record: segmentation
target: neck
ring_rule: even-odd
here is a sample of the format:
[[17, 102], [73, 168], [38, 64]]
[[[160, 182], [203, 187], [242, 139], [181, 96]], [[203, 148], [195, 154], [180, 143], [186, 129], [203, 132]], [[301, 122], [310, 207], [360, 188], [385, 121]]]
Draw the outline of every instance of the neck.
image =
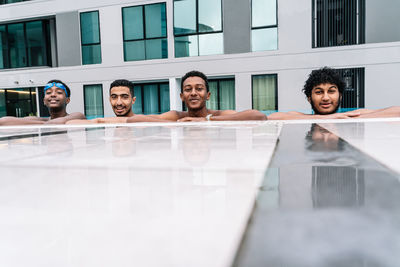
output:
[[52, 119], [54, 119], [67, 116], [69, 114], [66, 111], [66, 109], [59, 109], [61, 110], [53, 109], [49, 109], [50, 117]]
[[189, 109], [188, 112], [189, 117], [205, 117], [207, 116], [209, 112], [208, 110], [205, 106], [200, 109]]

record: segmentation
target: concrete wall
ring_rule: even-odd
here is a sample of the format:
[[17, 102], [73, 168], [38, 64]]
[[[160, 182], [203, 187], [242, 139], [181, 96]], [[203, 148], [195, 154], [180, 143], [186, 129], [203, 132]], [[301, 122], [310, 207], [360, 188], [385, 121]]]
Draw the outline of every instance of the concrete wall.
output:
[[76, 66], [81, 65], [81, 51], [79, 17], [79, 13], [76, 11], [72, 11], [70, 12], [60, 13], [56, 15], [56, 32], [57, 54], [58, 66]]

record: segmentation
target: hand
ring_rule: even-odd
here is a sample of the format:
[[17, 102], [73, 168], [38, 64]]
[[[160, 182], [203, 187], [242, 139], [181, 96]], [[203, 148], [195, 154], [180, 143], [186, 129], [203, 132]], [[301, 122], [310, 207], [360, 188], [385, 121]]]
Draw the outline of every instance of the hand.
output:
[[202, 117], [185, 117], [176, 121], [180, 122], [184, 122], [199, 121], [207, 121], [206, 118]]
[[348, 119], [358, 117], [362, 114], [361, 113], [357, 111], [349, 111], [351, 112], [341, 113], [336, 113], [324, 116], [324, 119]]

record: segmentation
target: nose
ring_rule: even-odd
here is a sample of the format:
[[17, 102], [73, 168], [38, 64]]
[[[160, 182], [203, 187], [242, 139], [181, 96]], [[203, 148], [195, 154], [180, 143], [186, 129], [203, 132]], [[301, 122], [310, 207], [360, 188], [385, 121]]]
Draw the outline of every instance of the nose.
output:
[[118, 97], [117, 100], [117, 104], [119, 104], [117, 105], [122, 104], [122, 100], [121, 97]]
[[329, 100], [329, 97], [328, 92], [324, 92], [323, 97], [322, 99], [325, 100]]
[[197, 90], [196, 92], [195, 88], [193, 88], [190, 93], [192, 94], [190, 95], [197, 95]]

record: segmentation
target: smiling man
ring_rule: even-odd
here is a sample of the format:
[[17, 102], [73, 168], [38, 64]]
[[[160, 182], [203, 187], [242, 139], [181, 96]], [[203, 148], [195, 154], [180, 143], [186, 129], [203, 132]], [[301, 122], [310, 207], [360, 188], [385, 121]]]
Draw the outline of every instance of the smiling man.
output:
[[127, 122], [161, 122], [178, 121], [182, 122], [189, 121], [217, 121], [240, 120], [266, 120], [266, 116], [262, 113], [256, 110], [248, 110], [240, 112], [237, 112], [233, 110], [215, 110], [207, 109], [206, 105], [206, 101], [209, 100], [210, 96], [208, 81], [206, 75], [198, 71], [190, 71], [183, 76], [181, 80], [181, 92], [180, 97], [187, 107], [187, 111], [178, 111], [174, 110], [158, 115], [137, 115], [128, 119]]
[[45, 85], [44, 90], [44, 94], [43, 103], [49, 109], [50, 118], [43, 118], [31, 116], [22, 118], [12, 117], [6, 117], [0, 118], [0, 125], [19, 125], [42, 124], [64, 124], [71, 120], [80, 119], [84, 119], [85, 117], [82, 113], [78, 112], [67, 114], [66, 108], [70, 101], [71, 92], [69, 88], [66, 84], [59, 80], [51, 80]]
[[326, 67], [312, 71], [305, 83], [303, 91], [315, 114], [306, 114], [299, 112], [279, 112], [268, 115], [268, 120], [286, 120], [309, 119], [338, 119], [361, 118], [395, 117], [400, 117], [400, 107], [392, 107], [376, 110], [364, 109], [360, 109], [343, 113], [337, 113], [342, 99], [345, 85], [341, 77], [337, 71], [331, 68]]
[[126, 79], [119, 79], [112, 82], [110, 86], [110, 92], [109, 100], [114, 113], [117, 117], [103, 118], [98, 118], [90, 120], [71, 120], [66, 124], [83, 124], [106, 123], [125, 123], [129, 117], [135, 116], [132, 110], [132, 105], [136, 102], [136, 98], [134, 95], [134, 84]]

